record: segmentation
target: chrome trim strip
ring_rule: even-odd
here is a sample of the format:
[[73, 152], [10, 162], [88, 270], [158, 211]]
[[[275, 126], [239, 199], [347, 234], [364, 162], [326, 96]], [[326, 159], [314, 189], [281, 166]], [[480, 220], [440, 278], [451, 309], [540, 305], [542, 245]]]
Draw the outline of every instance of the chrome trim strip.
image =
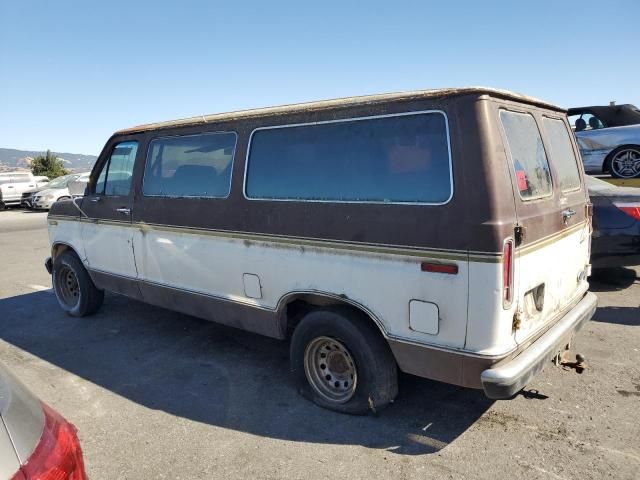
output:
[[[303, 203], [323, 203], [370, 204], [395, 205], [404, 205], [435, 206], [448, 204], [454, 196], [454, 185], [451, 148], [451, 139], [448, 116], [443, 110], [431, 109], [433, 110], [412, 111], [393, 114], [379, 115], [313, 122], [269, 126], [256, 128], [251, 132], [246, 151], [243, 185], [242, 191], [244, 198], [250, 201], [298, 202]], [[419, 115], [422, 114], [440, 114], [444, 116], [447, 141], [447, 147], [449, 159], [449, 174], [450, 188], [451, 192], [449, 198], [444, 202], [437, 203], [417, 202], [395, 202], [373, 201], [354, 201], [327, 200], [293, 199], [255, 198], [247, 196], [246, 190], [246, 186], [250, 155], [253, 136], [256, 131], [265, 130], [318, 125], [336, 123], [351, 122], [393, 117]]]

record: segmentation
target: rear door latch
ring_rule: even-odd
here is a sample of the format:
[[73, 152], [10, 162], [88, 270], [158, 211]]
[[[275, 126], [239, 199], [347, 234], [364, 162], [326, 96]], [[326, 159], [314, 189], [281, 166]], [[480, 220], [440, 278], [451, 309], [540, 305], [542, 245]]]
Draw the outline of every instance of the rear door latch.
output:
[[562, 211], [562, 215], [564, 224], [567, 225], [570, 218], [574, 216], [576, 213], [576, 211], [572, 209], [569, 208]]

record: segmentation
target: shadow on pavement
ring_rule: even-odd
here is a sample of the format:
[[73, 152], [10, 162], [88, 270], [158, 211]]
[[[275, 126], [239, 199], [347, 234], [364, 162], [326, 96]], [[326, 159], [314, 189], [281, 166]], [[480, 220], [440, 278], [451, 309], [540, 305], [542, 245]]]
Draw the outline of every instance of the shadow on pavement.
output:
[[636, 326], [640, 325], [640, 307], [622, 307], [610, 306], [608, 307], [600, 307], [597, 309], [592, 321], [611, 323], [615, 324], [632, 326]]
[[621, 267], [616, 267], [614, 268], [594, 268], [591, 277], [589, 278], [590, 290], [596, 292], [610, 292], [623, 290], [635, 283], [638, 278], [635, 270], [631, 268]]
[[0, 300], [0, 338], [57, 366], [144, 406], [200, 422], [268, 437], [295, 441], [340, 444], [355, 444], [407, 455], [434, 453], [453, 441], [470, 427], [493, 403], [480, 391], [465, 389], [406, 375], [401, 376], [400, 394], [395, 404], [383, 411], [379, 417], [356, 417], [337, 414], [317, 407], [297, 394], [288, 374], [288, 343], [229, 328], [113, 295], [107, 295], [104, 306], [95, 316], [79, 319], [64, 315], [51, 292], [37, 292]]

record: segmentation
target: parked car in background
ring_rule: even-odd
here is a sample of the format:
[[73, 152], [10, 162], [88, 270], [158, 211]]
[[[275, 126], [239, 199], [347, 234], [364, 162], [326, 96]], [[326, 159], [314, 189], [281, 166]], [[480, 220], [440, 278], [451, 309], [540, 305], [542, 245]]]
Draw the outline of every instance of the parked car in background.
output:
[[75, 427], [49, 406], [40, 401], [0, 363], [0, 479], [23, 480], [48, 479], [65, 480], [86, 480], [82, 453]]
[[633, 178], [640, 177], [640, 110], [632, 104], [623, 105], [597, 106], [574, 108], [568, 109], [568, 115], [579, 144], [585, 169], [589, 173], [608, 173], [617, 178]]
[[36, 209], [49, 209], [53, 203], [59, 200], [70, 199], [72, 196], [68, 188], [70, 182], [88, 182], [90, 173], [86, 172], [87, 173], [72, 174], [56, 178], [47, 185], [47, 188], [36, 193], [33, 197], [32, 206]]
[[599, 179], [587, 176], [587, 185], [593, 206], [593, 230], [591, 259], [593, 267], [609, 267], [631, 265], [640, 265], [640, 188], [628, 187], [619, 187]]
[[48, 182], [42, 186], [37, 188], [30, 189], [24, 192], [23, 192], [20, 205], [25, 208], [32, 209], [33, 207], [33, 199], [34, 195], [43, 190], [48, 189]]
[[20, 205], [22, 200], [22, 194], [28, 190], [41, 187], [45, 185], [50, 181], [46, 176], [34, 176], [31, 172], [23, 171], [16, 171], [14, 172], [0, 172], [0, 209], [4, 209], [8, 206], [16, 205]]

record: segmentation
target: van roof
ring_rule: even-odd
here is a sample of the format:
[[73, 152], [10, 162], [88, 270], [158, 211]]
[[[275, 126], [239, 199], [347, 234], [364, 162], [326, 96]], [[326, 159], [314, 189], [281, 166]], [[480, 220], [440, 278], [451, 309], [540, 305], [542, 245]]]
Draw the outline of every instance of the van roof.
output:
[[299, 113], [317, 111], [342, 106], [353, 106], [373, 104], [394, 100], [415, 100], [419, 99], [449, 97], [473, 94], [480, 95], [484, 94], [531, 104], [560, 111], [566, 111], [562, 107], [531, 97], [510, 91], [486, 87], [464, 87], [462, 88], [448, 88], [410, 91], [372, 95], [350, 97], [302, 103], [213, 114], [140, 125], [120, 130], [115, 134], [127, 134], [173, 127], [189, 126], [218, 121], [225, 121], [276, 114]]

